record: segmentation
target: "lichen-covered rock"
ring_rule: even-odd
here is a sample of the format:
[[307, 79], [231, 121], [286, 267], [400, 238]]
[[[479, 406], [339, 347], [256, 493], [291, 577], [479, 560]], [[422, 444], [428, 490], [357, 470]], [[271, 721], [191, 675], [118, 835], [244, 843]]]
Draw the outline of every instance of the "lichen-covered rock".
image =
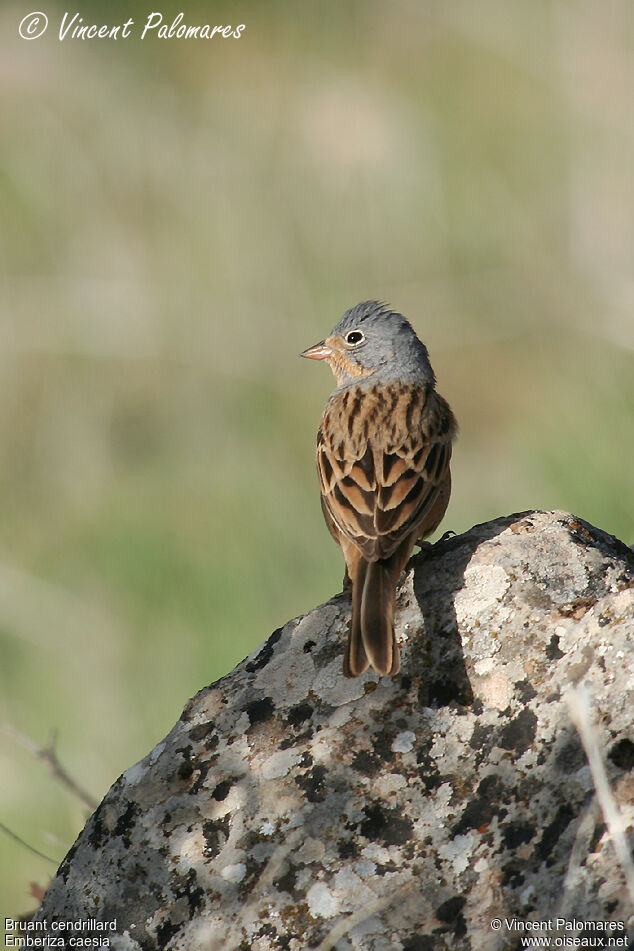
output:
[[634, 555], [623, 543], [564, 512], [520, 514], [496, 520], [434, 546], [413, 558], [399, 588], [395, 623], [402, 651], [402, 671], [395, 678], [345, 680], [340, 669], [350, 607], [344, 594], [280, 629], [231, 673], [193, 698], [167, 738], [116, 782], [61, 865], [35, 920], [117, 920], [109, 946], [127, 951], [237, 949], [362, 949], [366, 951], [426, 951], [430, 949], [502, 949], [519, 947], [516, 921], [621, 922], [610, 934], [627, 935], [631, 912], [623, 877], [594, 796], [592, 777], [565, 703], [565, 691], [580, 679], [589, 686], [592, 708], [613, 791], [631, 834], [634, 817], [634, 743], [633, 720]]

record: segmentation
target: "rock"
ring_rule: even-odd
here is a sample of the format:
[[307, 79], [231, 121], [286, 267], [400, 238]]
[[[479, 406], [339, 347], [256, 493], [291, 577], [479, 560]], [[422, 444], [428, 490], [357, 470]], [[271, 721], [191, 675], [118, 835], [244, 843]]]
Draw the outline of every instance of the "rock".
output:
[[395, 678], [345, 680], [340, 669], [350, 610], [344, 594], [281, 628], [231, 673], [193, 698], [166, 739], [116, 781], [64, 860], [41, 905], [35, 921], [59, 922], [90, 918], [117, 923], [110, 932], [93, 928], [89, 935], [108, 935], [114, 949], [201, 949], [414, 951], [517, 948], [525, 921], [551, 922], [547, 934], [572, 934], [582, 921], [615, 922], [612, 936], [627, 936], [631, 911], [624, 879], [595, 799], [592, 777], [565, 701], [565, 692], [581, 679], [590, 688], [592, 710], [613, 793], [631, 833], [634, 816], [634, 751], [631, 642], [634, 634], [634, 555], [622, 542], [563, 512], [530, 512], [498, 519], [426, 549], [411, 560], [398, 591], [396, 626], [402, 650], [402, 671]]

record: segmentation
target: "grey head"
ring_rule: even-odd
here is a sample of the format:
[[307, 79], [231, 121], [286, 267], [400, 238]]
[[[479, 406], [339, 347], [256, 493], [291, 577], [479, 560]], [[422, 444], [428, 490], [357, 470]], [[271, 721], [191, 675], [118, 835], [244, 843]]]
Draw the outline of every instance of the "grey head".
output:
[[360, 385], [398, 381], [416, 383], [430, 387], [434, 387], [435, 379], [426, 348], [418, 338], [409, 321], [401, 314], [390, 310], [385, 304], [377, 301], [365, 301], [348, 310], [325, 340], [303, 352], [301, 356], [328, 361], [340, 387], [355, 384]]

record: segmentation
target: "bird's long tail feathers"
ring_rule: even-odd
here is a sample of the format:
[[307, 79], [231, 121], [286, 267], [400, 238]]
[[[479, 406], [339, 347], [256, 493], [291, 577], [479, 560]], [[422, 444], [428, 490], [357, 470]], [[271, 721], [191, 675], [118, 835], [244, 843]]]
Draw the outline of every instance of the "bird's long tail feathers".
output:
[[370, 664], [381, 675], [391, 675], [397, 673], [400, 667], [399, 651], [396, 643], [393, 624], [395, 592], [400, 573], [400, 561], [397, 555], [387, 560], [368, 563], [361, 599], [360, 622], [362, 644]]
[[360, 676], [367, 670], [369, 663], [364, 647], [361, 629], [361, 613], [362, 599], [368, 564], [364, 559], [359, 557], [351, 573], [349, 564], [348, 569], [352, 586], [352, 616], [351, 627], [343, 667], [344, 676], [352, 678]]

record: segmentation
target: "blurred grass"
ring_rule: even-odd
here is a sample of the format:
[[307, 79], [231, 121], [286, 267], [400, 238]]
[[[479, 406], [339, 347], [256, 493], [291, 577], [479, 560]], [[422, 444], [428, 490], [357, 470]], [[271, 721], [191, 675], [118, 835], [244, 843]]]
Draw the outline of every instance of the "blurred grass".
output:
[[[631, 543], [634, 539], [632, 423], [634, 419], [632, 237], [632, 20], [630, 4], [462, 2], [431, 4], [356, 2], [300, 8], [281, 2], [215, 7], [213, 22], [248, 23], [240, 42], [59, 43], [53, 33], [28, 44], [16, 38], [23, 9], [11, 5], [0, 14], [0, 194], [4, 211], [0, 239], [0, 650], [1, 720], [44, 742], [55, 725], [63, 762], [96, 797], [168, 731], [189, 695], [226, 672], [279, 625], [338, 591], [343, 564], [321, 520], [313, 458], [315, 428], [331, 383], [327, 370], [297, 360], [297, 352], [322, 337], [347, 307], [368, 296], [386, 299], [409, 316], [429, 348], [442, 390], [462, 423], [455, 458], [454, 496], [443, 529], [466, 530], [472, 523], [526, 508], [565, 507]], [[60, 859], [83, 824], [84, 813], [27, 754], [4, 736], [0, 741], [0, 819], [34, 845]], [[47, 880], [45, 863], [0, 837], [2, 912], [9, 916], [33, 907], [27, 883]], [[84, 4], [84, 21], [145, 20], [142, 4]], [[190, 23], [209, 21], [209, 7], [191, 3], [184, 18]], [[52, 24], [64, 9], [47, 6]]]

